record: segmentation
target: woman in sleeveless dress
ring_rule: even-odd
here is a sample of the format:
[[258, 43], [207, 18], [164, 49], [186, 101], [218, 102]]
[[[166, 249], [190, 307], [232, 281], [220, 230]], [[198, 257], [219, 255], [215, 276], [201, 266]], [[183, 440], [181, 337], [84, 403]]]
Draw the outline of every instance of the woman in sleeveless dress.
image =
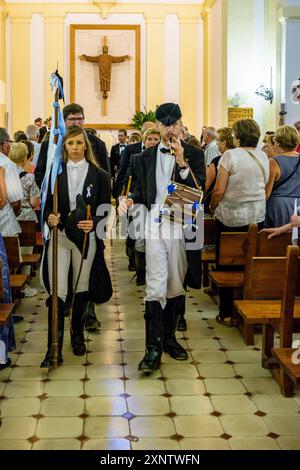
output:
[[295, 199], [299, 199], [299, 205], [300, 203], [300, 156], [295, 150], [300, 140], [297, 130], [291, 126], [282, 126], [275, 132], [275, 139], [277, 156], [270, 159], [270, 177], [266, 188], [267, 204], [265, 227], [277, 227], [282, 226], [288, 223], [294, 211]]

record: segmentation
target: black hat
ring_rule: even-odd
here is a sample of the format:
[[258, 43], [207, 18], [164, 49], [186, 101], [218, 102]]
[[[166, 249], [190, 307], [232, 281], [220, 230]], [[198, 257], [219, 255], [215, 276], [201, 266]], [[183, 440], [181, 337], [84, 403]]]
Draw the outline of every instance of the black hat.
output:
[[177, 121], [182, 117], [182, 114], [179, 105], [174, 103], [165, 103], [161, 105], [156, 109], [156, 119], [164, 124], [164, 125], [169, 126], [173, 124]]
[[[82, 254], [84, 246], [84, 242], [85, 234], [83, 230], [77, 227], [78, 222], [87, 219], [87, 207], [82, 195], [78, 194], [76, 200], [76, 209], [70, 212], [67, 218], [65, 225], [65, 232], [68, 239], [74, 243], [77, 247]], [[89, 244], [89, 238], [87, 235], [84, 257], [86, 260]]]

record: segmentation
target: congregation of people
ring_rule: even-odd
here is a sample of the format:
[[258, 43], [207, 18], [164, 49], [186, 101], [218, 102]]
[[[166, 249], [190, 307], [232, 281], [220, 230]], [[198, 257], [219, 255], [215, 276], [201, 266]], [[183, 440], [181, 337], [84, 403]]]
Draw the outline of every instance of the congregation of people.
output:
[[[107, 219], [109, 214], [99, 215], [97, 209], [101, 204], [116, 205], [120, 220], [134, 221], [134, 208], [142, 204], [146, 209], [144, 236], [127, 235], [124, 250], [128, 259], [129, 281], [145, 287], [145, 354], [138, 366], [140, 371], [150, 373], [159, 367], [163, 351], [180, 361], [188, 359], [187, 351], [176, 341], [176, 331], [188, 330], [188, 314], [185, 310], [185, 296], [189, 288], [201, 288], [201, 253], [205, 252], [206, 245], [191, 251], [187, 249], [183, 225], [161, 216], [170, 181], [203, 191], [204, 221], [214, 219], [215, 233], [216, 270], [225, 271], [228, 267], [219, 264], [221, 232], [247, 232], [251, 224], [257, 224], [259, 230], [264, 230], [270, 239], [300, 227], [300, 121], [263, 134], [258, 124], [252, 118], [235, 122], [231, 128], [203, 127], [198, 138], [189, 133], [179, 106], [173, 103], [164, 103], [157, 108], [155, 122], [145, 122], [139, 131], [119, 129], [116, 142], [108, 151], [104, 135], [100, 138], [96, 130], [84, 127], [85, 115], [81, 105], [72, 103], [64, 106], [63, 115], [66, 128], [62, 153], [62, 170], [58, 177], [58, 212], [54, 210], [50, 184], [47, 189], [43, 218], [49, 229], [49, 240], [40, 240], [44, 252], [40, 266], [42, 286], [48, 293], [48, 336], [46, 340], [46, 355], [40, 367], [50, 367], [53, 361], [51, 320], [53, 296], [52, 273], [53, 227], [58, 226], [58, 364], [63, 363], [63, 343], [66, 314], [71, 314], [71, 344], [74, 355], [84, 355], [86, 351], [84, 330], [94, 331], [102, 326], [96, 315], [94, 305], [108, 301], [112, 294], [112, 286], [105, 258], [105, 243], [98, 235], [97, 226]], [[21, 264], [19, 272], [27, 276], [22, 289], [11, 288], [9, 275], [15, 273], [9, 263], [6, 238], [20, 238], [23, 220], [35, 222], [36, 231], [40, 233], [41, 190], [45, 176], [50, 180], [47, 170], [47, 158], [51, 125], [51, 118], [44, 120], [38, 118], [24, 130], [15, 131], [12, 139], [7, 130], [0, 127], [0, 259], [2, 267], [3, 291], [1, 302], [5, 304], [17, 302], [18, 298], [38, 295], [38, 290], [30, 285], [32, 268]], [[10, 366], [9, 352], [15, 350], [14, 324], [23, 318], [13, 313], [0, 329], [0, 370]], [[233, 289], [220, 288], [218, 292], [219, 313], [216, 320], [222, 325], [228, 326], [233, 315]], [[20, 257], [38, 252], [36, 246], [19, 246]]]

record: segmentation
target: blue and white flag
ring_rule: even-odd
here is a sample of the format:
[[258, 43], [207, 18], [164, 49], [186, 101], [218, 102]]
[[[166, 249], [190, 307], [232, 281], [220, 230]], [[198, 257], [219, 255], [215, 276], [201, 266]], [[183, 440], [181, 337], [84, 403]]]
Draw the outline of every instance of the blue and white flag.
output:
[[[48, 192], [50, 173], [51, 175], [51, 192], [53, 195], [56, 178], [62, 171], [62, 159], [63, 141], [65, 133], [65, 125], [62, 112], [60, 107], [59, 100], [55, 102], [56, 92], [59, 91], [59, 96], [64, 99], [62, 84], [60, 78], [56, 73], [52, 73], [50, 77], [50, 84], [54, 99], [53, 101], [52, 114], [52, 123], [50, 132], [46, 171], [41, 188], [41, 225], [44, 239], [49, 239], [50, 233], [48, 225], [44, 222], [43, 215]], [[58, 119], [57, 126], [55, 126], [55, 110], [58, 109]], [[58, 136], [57, 145], [54, 141], [56, 136]]]

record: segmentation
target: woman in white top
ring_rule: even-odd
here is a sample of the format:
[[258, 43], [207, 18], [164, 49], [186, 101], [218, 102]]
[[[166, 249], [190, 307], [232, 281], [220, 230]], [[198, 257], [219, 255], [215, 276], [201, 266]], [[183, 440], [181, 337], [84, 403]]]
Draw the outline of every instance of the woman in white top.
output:
[[[235, 122], [233, 126], [233, 132], [234, 142], [237, 148], [226, 151], [219, 162], [217, 179], [212, 196], [210, 209], [215, 212], [216, 222], [216, 257], [218, 265], [220, 238], [221, 232], [243, 232], [248, 230], [249, 224], [256, 223], [260, 225], [264, 222], [266, 209], [266, 200], [265, 187], [269, 178], [269, 162], [265, 153], [256, 148], [260, 137], [260, 128], [254, 120], [246, 119]], [[217, 319], [221, 321], [232, 315], [232, 290], [230, 295], [225, 297], [220, 291], [220, 314]], [[231, 265], [229, 270], [233, 270]]]

